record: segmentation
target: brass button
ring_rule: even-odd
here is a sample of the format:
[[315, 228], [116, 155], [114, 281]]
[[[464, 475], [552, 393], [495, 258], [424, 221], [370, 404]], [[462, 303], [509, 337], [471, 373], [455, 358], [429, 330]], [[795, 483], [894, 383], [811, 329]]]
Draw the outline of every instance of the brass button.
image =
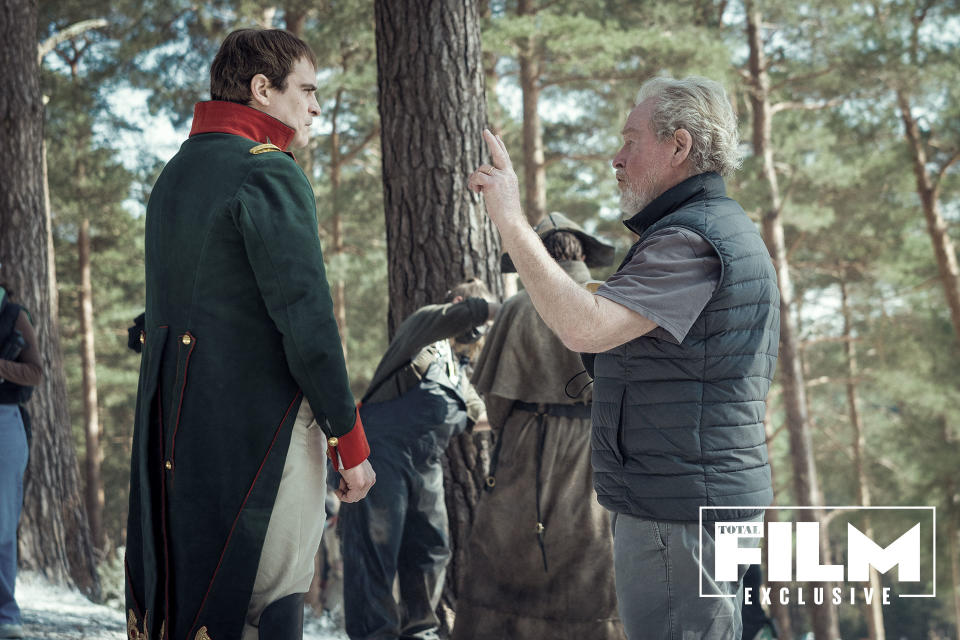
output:
[[338, 437], [332, 437], [328, 438], [328, 446], [331, 447], [337, 447], [339, 443], [339, 441]]
[[183, 345], [190, 345], [192, 341], [191, 336], [188, 334], [184, 334], [181, 340]]
[[496, 482], [495, 477], [491, 475], [492, 476], [487, 476], [486, 480], [485, 478], [485, 483], [487, 487], [494, 488], [496, 484]]
[[144, 344], [145, 342], [145, 332], [143, 331], [140, 332], [139, 340], [141, 344]]
[[537, 534], [541, 534], [544, 532], [545, 528], [543, 524], [539, 522], [536, 525], [536, 532]]
[[167, 470], [172, 470], [173, 466], [172, 462], [169, 460], [167, 460], [164, 465]]

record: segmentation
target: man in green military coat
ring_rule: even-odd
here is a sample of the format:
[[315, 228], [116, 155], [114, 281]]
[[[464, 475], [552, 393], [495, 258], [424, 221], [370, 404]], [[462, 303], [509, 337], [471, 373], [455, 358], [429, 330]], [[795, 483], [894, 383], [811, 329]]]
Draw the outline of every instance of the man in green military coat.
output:
[[129, 638], [157, 640], [279, 640], [302, 637], [302, 600], [310, 582], [324, 518], [325, 457], [330, 456], [341, 473], [339, 497], [349, 503], [363, 498], [374, 481], [368, 446], [349, 386], [319, 244], [314, 196], [308, 180], [286, 149], [307, 143], [311, 119], [320, 113], [315, 94], [315, 57], [306, 44], [285, 31], [241, 29], [225, 38], [211, 68], [211, 101], [197, 103], [190, 137], [162, 172], [148, 202], [145, 235], [146, 313], [132, 461], [126, 564]]

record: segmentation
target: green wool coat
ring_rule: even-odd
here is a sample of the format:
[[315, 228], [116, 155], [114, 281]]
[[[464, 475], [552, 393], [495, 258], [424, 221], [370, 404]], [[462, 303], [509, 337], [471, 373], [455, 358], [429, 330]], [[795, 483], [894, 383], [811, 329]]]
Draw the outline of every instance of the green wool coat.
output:
[[[159, 639], [165, 631], [171, 640], [239, 639], [297, 412], [305, 396], [327, 436], [342, 436], [354, 426], [355, 414], [318, 238], [314, 195], [305, 175], [290, 156], [278, 151], [250, 153], [258, 143], [236, 134], [206, 133], [189, 138], [165, 168], [151, 195], [146, 218], [146, 319], [133, 446], [126, 563], [129, 637]], [[317, 496], [317, 510], [323, 510], [323, 496]]]

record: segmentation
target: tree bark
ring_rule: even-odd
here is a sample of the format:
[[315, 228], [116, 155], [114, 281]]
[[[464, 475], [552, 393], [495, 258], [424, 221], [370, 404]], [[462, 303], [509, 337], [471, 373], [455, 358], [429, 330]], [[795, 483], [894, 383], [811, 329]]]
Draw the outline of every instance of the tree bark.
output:
[[46, 232], [47, 261], [48, 277], [47, 285], [50, 298], [50, 309], [54, 316], [59, 319], [59, 303], [55, 264], [55, 251], [52, 228], [52, 215], [50, 199], [48, 169], [46, 145], [44, 140], [42, 144], [42, 173], [43, 187], [44, 221]]
[[33, 443], [25, 483], [25, 495], [19, 542], [20, 566], [41, 572], [51, 580], [77, 586], [87, 594], [99, 598], [99, 586], [80, 489], [79, 475], [67, 408], [66, 389], [55, 310], [51, 307], [50, 274], [48, 259], [48, 229], [44, 205], [42, 146], [43, 109], [39, 85], [39, 69], [37, 59], [37, 5], [35, 0], [0, 0], [0, 63], [6, 71], [0, 78], [0, 120], [9, 156], [17, 161], [0, 163], [0, 260], [3, 280], [8, 281], [35, 321], [45, 375], [28, 406], [33, 422]]
[[379, 100], [390, 304], [388, 322], [390, 336], [405, 317], [424, 304], [436, 303], [452, 285], [474, 275], [484, 281], [499, 295], [499, 239], [482, 209], [479, 197], [467, 190], [467, 176], [488, 157], [480, 135], [485, 125], [483, 71], [475, 0], [459, 3], [424, 3], [411, 0], [392, 2], [378, 0], [375, 4]]
[[[498, 298], [502, 291], [499, 267], [499, 238], [482, 209], [480, 198], [467, 190], [467, 176], [488, 158], [480, 135], [486, 124], [484, 81], [477, 1], [426, 3], [415, 0], [375, 0], [376, 35], [389, 294], [388, 330], [391, 337], [401, 321], [420, 306], [440, 301], [449, 287], [473, 275], [484, 281]], [[448, 632], [456, 605], [458, 576], [462, 555], [482, 481], [483, 453], [471, 435], [463, 434], [451, 442], [444, 460], [446, 495], [452, 556], [441, 603], [441, 620]]]
[[[488, 121], [492, 132], [499, 135], [502, 133], [503, 125], [506, 117], [505, 112], [497, 97], [499, 78], [496, 67], [498, 59], [497, 54], [491, 51], [486, 51], [483, 55], [486, 100]], [[506, 299], [518, 293], [519, 276], [515, 273], [502, 273], [503, 298]], [[487, 20], [492, 17], [491, 0], [479, 0], [479, 10], [481, 19]]]
[[[776, 621], [779, 640], [794, 640], [794, 636], [790, 614], [789, 605], [782, 604], [778, 598], [772, 598], [769, 607], [770, 616]], [[765, 435], [768, 448], [772, 448], [773, 433], [770, 425], [769, 416], [771, 407], [768, 407], [768, 413], [764, 420]], [[777, 505], [779, 501], [776, 491], [776, 472], [774, 460], [769, 460], [771, 479], [774, 490], [773, 506]], [[774, 507], [765, 511], [765, 522], [780, 521], [779, 510]], [[766, 583], [766, 575], [763, 579]]]
[[[840, 281], [842, 311], [844, 322], [844, 338], [847, 372], [846, 390], [849, 416], [852, 428], [852, 446], [857, 486], [858, 504], [866, 507], [871, 505], [871, 495], [864, 460], [866, 445], [864, 428], [859, 408], [859, 401], [856, 383], [858, 372], [856, 345], [853, 334], [852, 312], [850, 308], [848, 286], [841, 272]], [[866, 607], [865, 616], [868, 628], [868, 636], [870, 640], [886, 640], [882, 604], [879, 599], [875, 598]], [[869, 576], [870, 587], [874, 593], [881, 593], [882, 584], [879, 574], [875, 568], [871, 565]], [[869, 511], [866, 510], [863, 523], [865, 536], [874, 539]]]
[[[795, 306], [782, 215], [783, 204], [774, 163], [772, 140], [772, 116], [769, 99], [770, 83], [761, 34], [762, 15], [752, 0], [745, 0], [746, 32], [749, 49], [750, 100], [753, 118], [753, 152], [761, 161], [760, 178], [767, 186], [769, 205], [763, 216], [762, 224], [763, 236], [776, 269], [781, 298], [780, 307], [780, 345], [778, 366], [790, 443], [795, 498], [801, 506], [822, 506], [806, 407], [805, 386], [794, 314]], [[814, 634], [820, 640], [839, 640], [838, 618], [835, 608], [828, 604], [809, 607]], [[825, 531], [821, 538], [821, 559], [828, 564], [830, 550]], [[824, 523], [823, 509], [813, 509], [813, 518]], [[810, 587], [830, 590], [831, 584], [815, 583]]]
[[[331, 118], [330, 153], [330, 190], [332, 241], [330, 249], [331, 256], [335, 258], [342, 255], [344, 251], [343, 222], [339, 201], [340, 193], [342, 162], [340, 148], [340, 135], [338, 129], [338, 118], [342, 97], [342, 90], [338, 90]], [[346, 304], [345, 285], [342, 274], [338, 274], [333, 285], [333, 300], [335, 317], [339, 328], [345, 361], [348, 355], [348, 330], [346, 312]]]
[[324, 3], [313, 0], [286, 0], [282, 6], [284, 14], [284, 28], [297, 37], [302, 39], [306, 19], [311, 10]]
[[960, 343], [960, 271], [958, 267], [955, 247], [949, 234], [947, 225], [941, 213], [939, 199], [940, 184], [938, 179], [930, 175], [928, 168], [929, 162], [917, 121], [913, 115], [908, 96], [903, 90], [898, 90], [896, 94], [897, 102], [904, 128], [904, 134], [912, 157], [917, 191], [936, 258], [939, 273], [956, 339]]
[[107, 542], [103, 528], [104, 498], [104, 488], [101, 473], [103, 454], [100, 439], [101, 432], [99, 419], [94, 332], [94, 317], [91, 276], [90, 224], [88, 217], [81, 221], [78, 237], [78, 265], [81, 277], [79, 296], [79, 307], [82, 347], [82, 387], [84, 411], [86, 484], [85, 489], [86, 506], [92, 543], [96, 549], [103, 551]]
[[[523, 142], [525, 210], [526, 216], [531, 225], [535, 225], [546, 215], [546, 183], [542, 128], [538, 107], [540, 94], [540, 62], [537, 50], [537, 38], [532, 35], [527, 38], [519, 53], [520, 75], [523, 109]], [[518, 0], [518, 15], [536, 15], [536, 0]]]

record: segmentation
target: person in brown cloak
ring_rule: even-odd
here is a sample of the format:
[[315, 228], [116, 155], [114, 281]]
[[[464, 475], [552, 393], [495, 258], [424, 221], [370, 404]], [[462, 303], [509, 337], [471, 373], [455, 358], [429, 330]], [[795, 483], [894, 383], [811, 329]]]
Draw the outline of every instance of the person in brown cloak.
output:
[[[590, 459], [591, 389], [578, 354], [567, 349], [538, 315], [527, 293], [522, 291], [505, 302], [488, 335], [473, 376], [474, 387], [484, 396], [489, 423], [498, 435], [485, 493], [481, 498], [468, 544], [466, 565], [459, 591], [453, 640], [501, 640], [505, 638], [619, 640], [625, 637], [617, 612], [609, 513], [596, 501]], [[613, 247], [597, 240], [561, 213], [551, 213], [535, 228], [550, 253], [573, 279], [585, 286], [591, 279], [588, 267], [612, 264]], [[503, 272], [515, 271], [508, 255], [503, 255]]]

